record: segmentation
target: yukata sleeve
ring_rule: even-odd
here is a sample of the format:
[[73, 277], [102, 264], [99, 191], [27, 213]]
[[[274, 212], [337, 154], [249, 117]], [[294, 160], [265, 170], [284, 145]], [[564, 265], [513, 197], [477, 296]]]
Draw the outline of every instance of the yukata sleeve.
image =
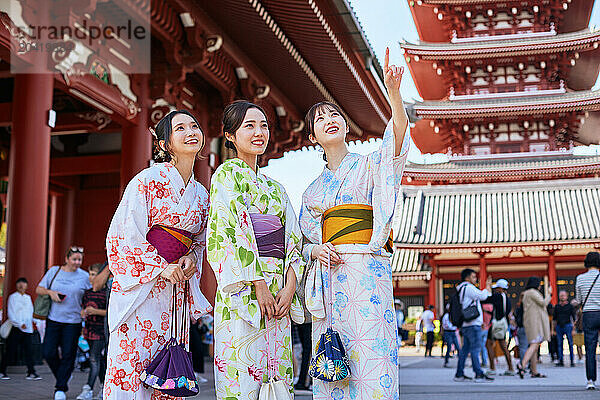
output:
[[[283, 197], [283, 202], [285, 206], [285, 238], [286, 258], [284, 267], [286, 274], [290, 267], [294, 272], [296, 279], [296, 286], [300, 285], [305, 266], [305, 263], [302, 254], [302, 249], [301, 232], [295, 212], [284, 189], [282, 187]], [[293, 321], [299, 324], [304, 323], [304, 310], [298, 296], [294, 294], [290, 311], [291, 317]]]
[[207, 258], [215, 273], [219, 287], [225, 293], [237, 293], [253, 282], [264, 278], [258, 254], [258, 248], [249, 213], [242, 195], [245, 191], [243, 177], [225, 163], [212, 178], [210, 193], [211, 202], [207, 232], [208, 249]]
[[410, 144], [410, 128], [407, 124], [400, 155], [395, 156], [395, 138], [393, 122], [391, 119], [386, 127], [380, 148], [367, 156], [367, 178], [373, 185], [372, 197], [373, 215], [373, 233], [370, 248], [377, 251], [384, 246], [388, 238], [391, 227], [397, 194], [400, 188], [401, 180]]
[[[202, 222], [200, 232], [194, 236], [191, 248], [191, 252], [193, 252], [196, 259], [197, 270], [193, 277], [189, 280], [191, 295], [191, 314], [193, 318], [197, 320], [207, 313], [211, 311], [212, 307], [204, 295], [201, 290], [201, 282], [204, 254], [206, 247], [206, 233], [207, 217]], [[202, 187], [203, 192], [205, 197], [208, 197], [206, 190]]]
[[304, 257], [307, 261], [306, 284], [304, 290], [305, 305], [308, 311], [312, 314], [314, 318], [320, 319], [325, 318], [325, 307], [324, 290], [323, 269], [318, 259], [311, 259], [311, 252], [315, 245], [321, 244], [322, 240], [321, 213], [312, 210], [308, 207], [309, 187], [303, 196], [302, 205], [300, 215], [300, 226], [303, 236], [303, 253]]
[[307, 194], [306, 191], [303, 196], [299, 218], [299, 224], [302, 236], [302, 254], [305, 260], [310, 263], [311, 259], [311, 254], [314, 246], [321, 244], [322, 240], [322, 234], [321, 219], [322, 213], [311, 210], [308, 205]]
[[142, 172], [129, 182], [109, 228], [106, 240], [109, 267], [114, 276], [113, 288], [124, 293], [139, 286], [153, 282], [168, 265], [167, 261], [159, 255], [157, 250], [146, 239], [146, 235], [152, 224], [152, 219], [149, 214], [149, 204], [153, 194], [150, 190]]

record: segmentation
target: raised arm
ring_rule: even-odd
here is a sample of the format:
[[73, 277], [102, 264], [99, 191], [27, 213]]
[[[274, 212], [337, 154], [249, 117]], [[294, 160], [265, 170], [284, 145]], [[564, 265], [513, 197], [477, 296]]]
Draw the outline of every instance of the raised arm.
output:
[[402, 154], [402, 146], [405, 134], [407, 132], [408, 118], [404, 106], [401, 94], [400, 89], [404, 68], [393, 65], [389, 65], [389, 47], [386, 51], [384, 67], [384, 80], [390, 101], [392, 110], [392, 116], [395, 140], [395, 156]]

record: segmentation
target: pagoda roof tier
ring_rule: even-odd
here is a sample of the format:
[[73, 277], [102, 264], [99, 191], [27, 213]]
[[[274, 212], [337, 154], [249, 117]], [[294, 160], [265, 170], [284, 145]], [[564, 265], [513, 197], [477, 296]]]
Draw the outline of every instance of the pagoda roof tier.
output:
[[461, 185], [427, 186], [402, 186], [399, 207], [394, 225], [395, 247], [418, 250], [423, 254], [447, 249], [476, 251], [477, 247], [489, 251], [490, 248], [509, 248], [513, 246], [536, 246], [546, 248], [600, 244], [600, 185], [597, 178], [584, 179]]
[[[557, 27], [558, 32], [571, 32], [583, 29], [589, 25], [592, 11], [594, 4], [594, 0], [581, 0], [569, 2], [567, 10], [563, 10], [562, 1], [542, 0], [532, 0], [528, 1], [512, 0], [501, 2], [494, 0], [407, 0], [420, 38], [432, 42], [448, 42], [452, 36], [452, 30], [455, 29], [449, 21], [455, 15], [470, 9], [483, 6], [496, 9], [500, 3], [504, 10], [513, 7], [521, 8], [526, 7], [531, 8], [537, 4], [541, 11], [552, 6], [560, 7], [561, 18]], [[436, 8], [442, 12], [442, 21], [438, 20], [438, 15], [434, 12]]]
[[552, 152], [541, 152], [498, 154], [483, 156], [467, 156], [455, 157], [444, 163], [434, 164], [424, 164], [408, 163], [403, 174], [404, 182], [414, 185], [439, 184], [502, 182], [545, 179], [557, 179], [591, 177], [600, 175], [600, 156], [574, 155], [572, 151], [556, 151]]
[[592, 48], [597, 49], [600, 38], [600, 30], [586, 29], [574, 32], [543, 36], [535, 36], [523, 35], [519, 38], [515, 36], [508, 40], [499, 36], [491, 40], [483, 40], [455, 43], [438, 43], [421, 41], [415, 44], [407, 42], [400, 45], [407, 55], [416, 55], [425, 60], [455, 60], [493, 58], [501, 58], [513, 56], [555, 53], [567, 50], [584, 50]]
[[[448, 74], [452, 74], [452, 68], [464, 68], [455, 64], [459, 62], [466, 66], [482, 62], [495, 65], [499, 63], [510, 65], [516, 64], [515, 59], [525, 59], [535, 55], [546, 62], [547, 55], [562, 55], [568, 52], [572, 52], [572, 57], [578, 58], [574, 66], [570, 66], [566, 72], [566, 82], [568, 87], [575, 90], [583, 90], [590, 89], [594, 84], [600, 71], [600, 30], [585, 29], [576, 32], [538, 37], [530, 37], [514, 38], [510, 40], [498, 38], [494, 40], [477, 41], [466, 43], [434, 43], [430, 42], [408, 43], [401, 43], [404, 55], [420, 95], [425, 99], [441, 99], [447, 96], [447, 86]], [[442, 71], [436, 71], [439, 66]]]
[[459, 120], [466, 124], [470, 120], [492, 119], [498, 122], [516, 120], [526, 118], [544, 118], [561, 113], [570, 112], [588, 112], [586, 123], [581, 126], [578, 132], [577, 141], [582, 144], [597, 144], [599, 139], [596, 127], [600, 124], [600, 90], [571, 92], [551, 95], [531, 95], [518, 97], [481, 99], [474, 100], [432, 101], [419, 102], [408, 106], [412, 121], [416, 120], [412, 129], [414, 142], [421, 151], [425, 153], [445, 152], [448, 146], [445, 136], [435, 132], [433, 120]]
[[412, 107], [417, 117], [425, 119], [469, 118], [492, 117], [499, 117], [523, 115], [542, 115], [574, 111], [600, 111], [600, 90], [587, 90], [583, 91], [560, 93], [549, 95], [535, 95], [535, 91], [531, 95], [500, 98], [492, 98], [456, 100], [430, 101], [417, 102]]

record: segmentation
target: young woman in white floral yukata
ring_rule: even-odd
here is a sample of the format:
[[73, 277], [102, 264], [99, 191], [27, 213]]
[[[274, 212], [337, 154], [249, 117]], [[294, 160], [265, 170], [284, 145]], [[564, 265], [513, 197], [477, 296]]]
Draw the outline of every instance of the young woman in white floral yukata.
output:
[[[131, 180], [115, 213], [107, 235], [106, 244], [110, 270], [114, 276], [108, 311], [110, 333], [107, 372], [104, 389], [105, 398], [119, 400], [174, 399], [169, 396], [146, 386], [140, 380], [140, 374], [171, 337], [171, 309], [174, 284], [189, 281], [189, 292], [184, 291], [184, 285], [177, 285], [177, 308], [181, 311], [184, 301], [188, 302], [190, 315], [197, 319], [211, 310], [210, 305], [202, 294], [200, 288], [202, 258], [205, 246], [205, 230], [209, 207], [208, 191], [193, 177], [193, 166], [204, 145], [204, 136], [196, 119], [191, 113], [181, 110], [169, 113], [157, 124], [155, 132], [159, 158], [164, 160], [142, 171]], [[169, 264], [146, 239], [147, 232], [156, 224], [171, 231], [189, 234], [190, 252], [175, 263]], [[188, 344], [189, 332], [184, 332], [184, 338], [178, 338]]]

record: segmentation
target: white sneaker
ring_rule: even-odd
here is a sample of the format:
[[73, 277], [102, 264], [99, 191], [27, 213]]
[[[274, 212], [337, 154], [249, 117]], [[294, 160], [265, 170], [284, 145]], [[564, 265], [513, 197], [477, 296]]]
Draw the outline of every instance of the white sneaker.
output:
[[62, 391], [56, 391], [54, 395], [54, 400], [67, 400], [66, 393]]
[[590, 380], [588, 380], [586, 387], [587, 390], [596, 390], [595, 382]]
[[199, 384], [203, 384], [208, 382], [208, 379], [204, 378], [200, 373], [195, 373], [196, 378]]
[[93, 396], [93, 392], [91, 388], [88, 384], [85, 384], [82, 389], [82, 392], [78, 395], [77, 400], [91, 400]]

